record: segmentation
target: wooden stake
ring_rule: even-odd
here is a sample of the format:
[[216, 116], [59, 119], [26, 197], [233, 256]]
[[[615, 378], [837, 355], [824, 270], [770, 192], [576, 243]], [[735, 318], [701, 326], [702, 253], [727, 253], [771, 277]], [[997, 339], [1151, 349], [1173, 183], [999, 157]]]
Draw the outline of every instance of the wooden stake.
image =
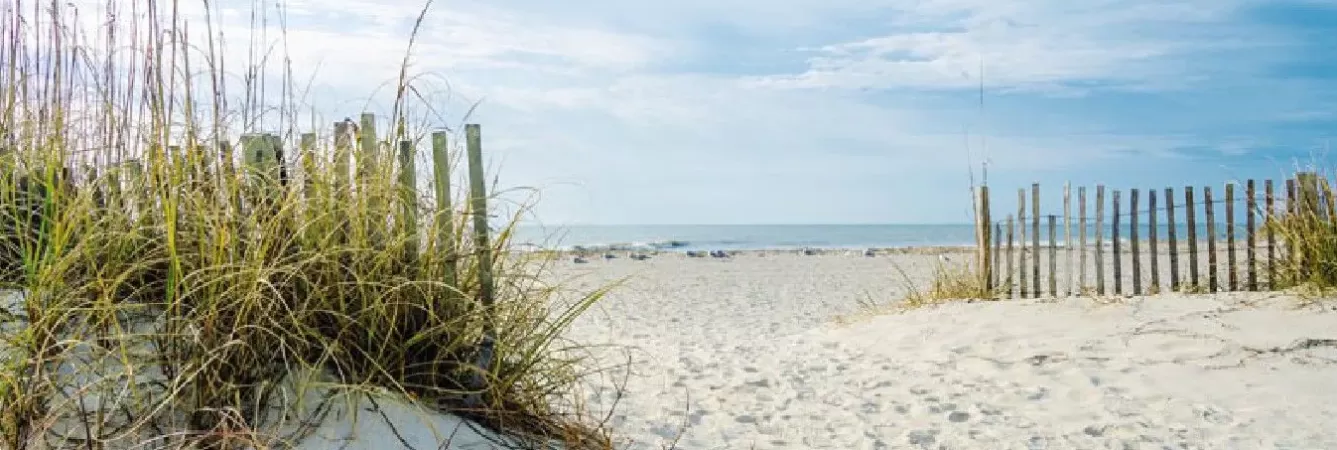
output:
[[1247, 291], [1258, 291], [1257, 274], [1256, 247], [1257, 243], [1256, 228], [1256, 216], [1259, 212], [1257, 207], [1255, 183], [1255, 180], [1250, 179], [1246, 181], [1246, 266]]
[[1148, 205], [1149, 221], [1148, 225], [1149, 243], [1150, 285], [1153, 292], [1159, 293], [1161, 289], [1158, 265], [1158, 233], [1157, 210], [1157, 191], [1154, 189], [1148, 191]]
[[1033, 284], [1033, 291], [1037, 297], [1042, 294], [1041, 285], [1040, 256], [1041, 255], [1040, 242], [1040, 188], [1038, 183], [1032, 183], [1032, 199], [1031, 206], [1032, 210], [1033, 240], [1033, 258], [1032, 262]]
[[1120, 234], [1121, 210], [1121, 191], [1115, 189], [1112, 194], [1112, 233], [1113, 257], [1112, 261], [1113, 271], [1113, 290], [1115, 295], [1122, 295], [1122, 275], [1121, 271], [1122, 265], [1121, 256], [1122, 258]]
[[1096, 189], [1095, 222], [1095, 256], [1094, 258], [1097, 295], [1102, 296], [1105, 294], [1104, 254], [1103, 237], [1104, 213], [1104, 185], [1097, 185]]
[[1026, 241], [1026, 232], [1027, 228], [1026, 215], [1026, 197], [1024, 189], [1019, 189], [1018, 194], [1018, 211], [1017, 216], [1018, 220], [1019, 232], [1018, 271], [1018, 298], [1027, 298], [1027, 288]]
[[1142, 295], [1141, 276], [1140, 249], [1138, 224], [1139, 220], [1139, 190], [1134, 188], [1130, 190], [1130, 236], [1131, 258], [1132, 277], [1133, 295]]
[[1065, 294], [1069, 296], [1075, 295], [1075, 291], [1073, 282], [1074, 270], [1073, 248], [1071, 216], [1071, 189], [1070, 182], [1065, 182], [1064, 186], [1063, 203], [1064, 219], [1063, 224], [1064, 230], [1066, 262], [1065, 283]]
[[1203, 189], [1204, 203], [1203, 201], [1206, 219], [1208, 270], [1208, 292], [1214, 293], [1219, 291], [1217, 258], [1216, 245], [1216, 233], [1214, 215], [1214, 204], [1210, 186], [1205, 186]]
[[1171, 291], [1180, 291], [1179, 252], [1177, 237], [1177, 226], [1175, 218], [1174, 196], [1172, 188], [1167, 187], [1164, 191], [1165, 205], [1167, 220], [1168, 246], [1169, 254], [1170, 276], [1170, 281]]
[[1087, 257], [1087, 241], [1086, 190], [1084, 186], [1078, 187], [1079, 219], [1079, 249], [1078, 274], [1077, 289], [1079, 293], [1086, 289], [1087, 276], [1086, 278]]
[[1226, 199], [1225, 203], [1226, 225], [1227, 265], [1228, 290], [1233, 292], [1238, 290], [1238, 276], [1236, 268], [1236, 251], [1234, 201], [1234, 183], [1227, 183], [1225, 187], [1225, 193]]
[[1196, 288], [1200, 285], [1199, 280], [1197, 245], [1197, 238], [1195, 214], [1195, 205], [1192, 186], [1185, 186], [1185, 198], [1189, 264], [1190, 287]]

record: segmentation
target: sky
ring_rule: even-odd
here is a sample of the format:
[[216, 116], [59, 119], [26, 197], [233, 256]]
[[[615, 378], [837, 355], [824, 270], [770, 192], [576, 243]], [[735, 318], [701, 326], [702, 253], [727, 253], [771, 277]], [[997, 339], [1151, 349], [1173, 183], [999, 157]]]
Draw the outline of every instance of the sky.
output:
[[[751, 224], [962, 223], [970, 221], [972, 177], [981, 182], [985, 166], [997, 216], [1015, 208], [1015, 189], [1042, 184], [1047, 210], [1054, 206], [1062, 183], [1118, 189], [1221, 184], [1248, 178], [1281, 178], [1298, 164], [1331, 161], [1328, 151], [1337, 123], [1337, 0], [1083, 0], [678, 0], [669, 2], [496, 0], [487, 2], [436, 1], [427, 8], [408, 67], [442, 125], [481, 123], [489, 168], [503, 187], [537, 189], [532, 219], [547, 224]], [[216, 0], [233, 55], [244, 52], [253, 7], [287, 30], [258, 37], [282, 44], [310, 107], [336, 119], [366, 110], [389, 113], [385, 83], [394, 83], [422, 0], [288, 0], [281, 7], [248, 1]]]

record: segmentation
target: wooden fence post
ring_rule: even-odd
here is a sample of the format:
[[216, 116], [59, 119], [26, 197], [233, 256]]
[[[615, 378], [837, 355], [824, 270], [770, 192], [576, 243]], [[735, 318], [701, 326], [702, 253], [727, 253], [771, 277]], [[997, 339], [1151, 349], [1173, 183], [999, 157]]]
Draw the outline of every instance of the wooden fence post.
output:
[[1191, 186], [1185, 186], [1185, 198], [1189, 264], [1189, 270], [1190, 286], [1195, 289], [1199, 286], [1196, 222], [1193, 189]]
[[1170, 284], [1171, 292], [1176, 292], [1180, 291], [1179, 252], [1177, 237], [1177, 226], [1175, 218], [1174, 196], [1172, 188], [1164, 188], [1165, 207], [1167, 219], [1168, 246], [1169, 254]]
[[1103, 230], [1104, 220], [1104, 185], [1097, 185], [1096, 190], [1095, 221], [1095, 253], [1094, 257], [1097, 295], [1102, 296], [1105, 294], [1104, 254]]
[[1019, 231], [1018, 274], [1018, 298], [1027, 298], [1027, 289], [1026, 240], [1026, 232], [1027, 228], [1026, 215], [1026, 197], [1024, 188], [1018, 190], [1018, 214], [1017, 212]]
[[1228, 290], [1233, 292], [1238, 290], [1238, 278], [1236, 262], [1236, 251], [1234, 201], [1234, 183], [1227, 183], [1225, 187], [1226, 240], [1227, 250], [1227, 263], [1228, 271], [1227, 276]]
[[1132, 282], [1132, 291], [1133, 295], [1142, 295], [1140, 250], [1139, 233], [1139, 190], [1135, 188], [1130, 190], [1130, 235]]
[[[478, 124], [466, 124], [466, 143], [469, 169], [471, 208], [473, 217], [474, 241], [477, 254], [479, 293], [479, 302], [485, 310], [482, 316], [489, 317], [493, 316], [494, 288], [492, 274], [492, 254], [489, 230], [487, 200], [482, 158], [481, 139], [481, 130]], [[491, 373], [495, 340], [495, 332], [492, 321], [484, 320], [483, 334], [474, 378], [473, 387], [481, 390], [485, 385], [483, 374]], [[471, 394], [466, 402], [473, 407], [481, 406], [481, 398], [478, 393]]]
[[1256, 230], [1256, 220], [1255, 216], [1258, 212], [1257, 205], [1255, 180], [1250, 179], [1246, 181], [1246, 259], [1247, 271], [1246, 273], [1247, 291], [1258, 291], [1257, 276], [1256, 247], [1257, 243]]
[[1214, 293], [1219, 291], [1218, 276], [1218, 270], [1216, 246], [1216, 234], [1214, 214], [1214, 203], [1211, 191], [1210, 186], [1204, 186], [1203, 191], [1204, 203], [1204, 211], [1206, 218], [1206, 222], [1208, 261], [1208, 292]]
[[1041, 253], [1040, 248], [1040, 188], [1039, 183], [1032, 183], [1032, 200], [1031, 205], [1032, 209], [1033, 241], [1033, 258], [1032, 262], [1033, 274], [1033, 291], [1036, 297], [1042, 296], [1041, 283], [1040, 258]]
[[420, 243], [418, 236], [418, 201], [416, 176], [415, 149], [413, 143], [407, 139], [399, 142], [398, 157], [401, 216], [399, 221], [402, 235], [408, 240], [405, 244], [405, 257], [412, 268], [417, 266], [411, 262], [417, 261]]
[[1014, 277], [1014, 223], [1014, 219], [1013, 215], [1009, 214], [1006, 219], [1007, 247], [1006, 278], [1007, 293], [1009, 297], [1015, 298], [1014, 289], [1016, 285]]
[[1075, 294], [1073, 285], [1074, 269], [1073, 248], [1071, 216], [1071, 186], [1070, 182], [1065, 182], [1064, 186], [1063, 201], [1063, 209], [1064, 219], [1063, 223], [1064, 231], [1066, 262], [1065, 266], [1066, 270], [1065, 277], [1065, 295], [1070, 296]]
[[1148, 225], [1149, 243], [1150, 292], [1154, 294], [1161, 292], [1161, 288], [1159, 272], [1158, 237], [1157, 204], [1157, 193], [1155, 189], [1150, 189], [1148, 192], [1148, 205], [1149, 221]]
[[1056, 229], [1056, 215], [1048, 215], [1049, 237], [1049, 270], [1050, 274], [1048, 280], [1050, 294], [1053, 298], [1058, 296], [1057, 285], [1058, 274], [1056, 273], [1057, 265], [1057, 257], [1056, 253], [1057, 249]]
[[1079, 246], [1078, 277], [1077, 288], [1078, 292], [1082, 292], [1086, 290], [1087, 244], [1087, 224], [1086, 191], [1085, 186], [1079, 186], [1078, 190], [1079, 216]]
[[448, 137], [445, 131], [437, 131], [432, 133], [432, 145], [436, 208], [434, 215], [437, 233], [435, 241], [444, 255], [444, 280], [447, 285], [453, 288], [459, 288], [457, 276], [457, 263], [458, 253], [456, 245], [450, 178], [451, 174], [448, 153]]
[[361, 235], [370, 243], [377, 245], [383, 242], [380, 223], [377, 218], [386, 216], [378, 199], [371, 195], [377, 191], [372, 188], [373, 184], [379, 181], [380, 169], [379, 138], [377, 133], [375, 117], [373, 113], [363, 112], [360, 117], [360, 125], [357, 131], [359, 151], [356, 161], [357, 165], [357, 184], [359, 202], [367, 209], [364, 213], [364, 221], [361, 225]]
[[[1319, 191], [1319, 178], [1317, 172], [1298, 172], [1295, 177], [1296, 193], [1296, 223], [1307, 229], [1319, 226], [1321, 222], [1321, 203]], [[1311, 254], [1303, 243], [1292, 240], [1288, 249], [1292, 254], [1299, 257], [1296, 275], [1303, 280], [1311, 275], [1310, 266], [1315, 256]]]
[[246, 185], [252, 205], [252, 214], [274, 214], [274, 209], [277, 205], [277, 198], [280, 175], [278, 168], [282, 164], [277, 159], [277, 138], [268, 134], [243, 134], [241, 140], [247, 181]]
[[1002, 234], [1001, 223], [995, 223], [993, 226], [993, 233], [991, 234], [993, 242], [992, 259], [991, 263], [992, 287], [996, 290], [1002, 287], [1001, 272], [1001, 254]]
[[1268, 257], [1266, 267], [1269, 289], [1275, 290], [1279, 287], [1276, 281], [1275, 263], [1276, 255], [1275, 222], [1275, 204], [1274, 185], [1273, 180], [1264, 180], [1264, 197], [1265, 205], [1264, 228], [1266, 232], [1267, 248], [1267, 253]]
[[1122, 295], [1122, 275], [1121, 271], [1122, 265], [1121, 257], [1122, 257], [1120, 236], [1121, 202], [1121, 191], [1116, 189], [1112, 194], [1112, 215], [1111, 213], [1113, 256], [1112, 264], [1113, 270], [1113, 291], [1115, 295]]
[[303, 192], [303, 197], [310, 201], [315, 198], [316, 194], [314, 191], [316, 183], [314, 181], [313, 176], [317, 170], [317, 166], [314, 154], [317, 138], [316, 133], [302, 133], [299, 142], [300, 164], [302, 168]]
[[978, 190], [977, 213], [976, 217], [977, 223], [977, 233], [979, 245], [977, 249], [977, 258], [979, 282], [985, 285], [986, 290], [991, 292], [993, 288], [990, 263], [991, 238], [990, 233], [989, 195], [987, 186], [980, 186]]

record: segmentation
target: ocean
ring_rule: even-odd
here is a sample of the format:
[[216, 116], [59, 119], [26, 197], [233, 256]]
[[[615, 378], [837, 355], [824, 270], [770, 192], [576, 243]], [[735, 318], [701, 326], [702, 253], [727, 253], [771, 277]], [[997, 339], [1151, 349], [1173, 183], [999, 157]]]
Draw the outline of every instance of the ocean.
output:
[[[550, 249], [582, 248], [592, 250], [670, 250], [674, 251], [790, 249], [811, 248], [844, 249], [920, 247], [929, 246], [974, 246], [974, 226], [970, 224], [888, 224], [884, 225], [577, 225], [538, 227], [530, 225], [518, 227], [512, 243], [520, 247]], [[1187, 226], [1179, 225], [1176, 230], [1179, 240], [1185, 242], [1187, 235]], [[1126, 223], [1120, 226], [1120, 241], [1127, 241], [1130, 230]], [[1168, 227], [1158, 226], [1158, 236], [1163, 243], [1167, 237]], [[1205, 241], [1207, 234], [1205, 224], [1198, 227], [1198, 240]], [[1217, 224], [1217, 239], [1225, 241], [1224, 224]], [[1241, 243], [1245, 238], [1244, 226], [1237, 226], [1236, 237]], [[1041, 241], [1047, 245], [1048, 224], [1042, 224]], [[1142, 224], [1139, 231], [1141, 240], [1147, 239], [1149, 228]], [[1088, 225], [1088, 243], [1094, 243], [1094, 225]], [[1104, 241], [1110, 242], [1112, 229], [1107, 224], [1104, 231]], [[1055, 234], [1059, 241], [1064, 240], [1060, 222]], [[1078, 241], [1078, 231], [1074, 225], [1073, 240]]]

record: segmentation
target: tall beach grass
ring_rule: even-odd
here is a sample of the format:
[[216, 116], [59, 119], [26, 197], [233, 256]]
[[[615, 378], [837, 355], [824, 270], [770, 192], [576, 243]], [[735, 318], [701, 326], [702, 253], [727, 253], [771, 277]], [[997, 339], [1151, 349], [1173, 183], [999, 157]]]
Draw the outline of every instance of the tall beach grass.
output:
[[[482, 258], [468, 224], [474, 212], [468, 202], [453, 201], [439, 214], [437, 201], [464, 198], [467, 188], [437, 200], [429, 189], [405, 191], [398, 183], [393, 154], [402, 140], [426, 145], [431, 127], [408, 114], [415, 97], [406, 57], [392, 111], [375, 141], [365, 126], [353, 136], [329, 136], [300, 145], [291, 133], [283, 134], [284, 148], [299, 150], [280, 179], [275, 174], [243, 166], [236, 131], [252, 132], [263, 126], [293, 131], [298, 103], [290, 68], [281, 66], [279, 97], [264, 93], [266, 64], [283, 65], [269, 50], [258, 52], [247, 67], [224, 68], [224, 39], [214, 28], [219, 6], [205, 1], [206, 21], [188, 26], [208, 30], [206, 41], [191, 41], [177, 2], [111, 1], [100, 18], [61, 2], [26, 2], [6, 2], [0, 27], [0, 238], [0, 315], [0, 449], [100, 448], [268, 448], [302, 439], [329, 408], [300, 404], [298, 390], [317, 387], [350, 395], [388, 395], [463, 417], [532, 445], [558, 442], [566, 448], [609, 448], [608, 432], [575, 402], [579, 361], [563, 356], [562, 329], [603, 294], [602, 288], [552, 312], [557, 287], [540, 282], [544, 262], [507, 252], [514, 215], [486, 243], [497, 258]], [[496, 282], [495, 304], [481, 304], [478, 273], [489, 266]], [[353, 147], [368, 143], [373, 152], [357, 152], [356, 175], [345, 164]]]

